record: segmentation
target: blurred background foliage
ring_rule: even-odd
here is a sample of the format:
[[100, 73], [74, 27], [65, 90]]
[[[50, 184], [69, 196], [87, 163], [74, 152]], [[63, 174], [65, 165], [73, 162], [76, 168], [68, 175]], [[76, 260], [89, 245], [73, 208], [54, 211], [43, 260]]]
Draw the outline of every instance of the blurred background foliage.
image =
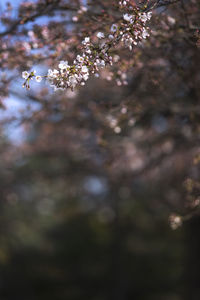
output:
[[23, 164], [19, 162], [4, 174], [3, 190], [2, 194], [5, 198], [1, 206], [1, 250], [0, 254], [1, 272], [1, 299], [12, 299], [16, 295], [22, 299], [133, 299], [179, 299], [178, 295], [183, 291], [183, 282], [181, 281], [185, 266], [183, 264], [185, 260], [184, 238], [182, 230], [172, 231], [167, 221], [167, 216], [164, 206], [157, 204], [152, 208], [152, 201], [161, 194], [156, 189], [149, 187], [144, 187], [132, 182], [133, 190], [122, 184], [95, 172], [92, 166], [88, 167], [89, 161], [78, 162], [62, 156], [57, 153], [48, 155], [41, 152], [28, 157]]
[[[48, 16], [47, 21], [58, 14], [59, 18], [48, 26], [52, 40], [49, 45], [52, 55], [41, 58], [33, 49], [28, 53], [14, 41], [23, 39], [31, 27], [22, 26], [1, 36], [0, 66], [1, 74], [1, 95], [0, 177], [0, 300], [43, 300], [91, 300], [196, 300], [200, 299], [200, 244], [199, 231], [200, 227], [199, 208], [200, 194], [199, 171], [200, 107], [199, 103], [200, 55], [198, 43], [199, 13], [200, 9], [198, 1], [192, 0], [182, 2], [170, 7], [155, 10], [151, 26], [152, 34], [149, 40], [131, 53], [121, 50], [120, 70], [126, 71], [128, 66], [128, 86], [117, 86], [115, 82], [102, 79], [91, 79], [86, 86], [77, 91], [53, 92], [45, 84], [40, 87], [34, 85], [30, 91], [22, 91], [18, 73], [30, 66], [39, 66], [40, 70], [55, 63], [55, 55], [61, 59], [68, 59], [68, 52], [56, 48], [61, 41], [76, 31], [77, 39], [71, 47], [76, 49], [81, 28], [91, 29], [91, 20], [83, 16], [77, 24], [65, 27], [58, 13], [51, 4], [55, 1], [36, 1], [50, 8], [46, 10], [30, 6], [28, 11], [22, 6], [19, 11], [28, 18], [35, 9], [40, 9], [41, 16]], [[99, 5], [111, 12], [112, 1], [88, 1], [89, 13], [99, 15]], [[180, 215], [184, 224], [175, 231], [170, 227], [169, 218], [172, 213]], [[20, 105], [20, 110], [14, 116], [9, 113], [4, 115], [11, 108], [8, 104], [14, 97]], [[44, 47], [40, 29], [45, 27], [43, 19], [31, 28]], [[68, 12], [61, 10], [62, 16], [68, 18], [74, 14], [74, 9]], [[94, 23], [94, 32], [106, 23]], [[108, 77], [109, 73], [118, 74], [112, 70], [103, 72], [102, 77]], [[4, 29], [12, 25], [2, 17]], [[57, 40], [55, 36], [55, 24], [60, 29]], [[5, 50], [2, 45], [11, 40], [10, 47]], [[67, 1], [56, 1], [61, 4], [71, 4]], [[16, 128], [21, 129], [22, 135], [18, 135]], [[14, 14], [20, 19], [15, 7]], [[77, 6], [79, 1], [74, 1], [73, 5]], [[7, 59], [3, 54], [7, 50]]]

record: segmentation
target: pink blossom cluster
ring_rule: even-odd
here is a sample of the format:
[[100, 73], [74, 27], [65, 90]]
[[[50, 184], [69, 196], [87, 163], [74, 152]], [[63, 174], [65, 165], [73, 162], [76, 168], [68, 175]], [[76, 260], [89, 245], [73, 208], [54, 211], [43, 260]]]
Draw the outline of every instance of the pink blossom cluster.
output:
[[107, 65], [112, 65], [113, 61], [113, 57], [110, 50], [120, 44], [132, 50], [134, 46], [149, 36], [148, 29], [146, 24], [151, 18], [152, 12], [141, 12], [139, 8], [134, 6], [128, 1], [120, 1], [119, 6], [123, 11], [123, 18], [117, 23], [112, 25], [108, 33], [98, 32], [96, 35], [98, 42], [92, 42], [90, 37], [85, 37], [82, 43], [82, 53], [76, 56], [76, 57], [71, 65], [66, 61], [60, 61], [58, 68], [53, 70], [49, 69], [47, 75], [43, 76], [36, 76], [34, 71], [30, 73], [26, 71], [22, 72], [22, 76], [25, 80], [24, 86], [29, 87], [29, 80], [35, 78], [37, 82], [41, 81], [43, 77], [47, 79], [51, 86], [55, 88], [53, 90], [70, 88], [73, 90], [78, 85], [84, 85], [91, 73], [98, 77], [100, 69], [104, 68]]

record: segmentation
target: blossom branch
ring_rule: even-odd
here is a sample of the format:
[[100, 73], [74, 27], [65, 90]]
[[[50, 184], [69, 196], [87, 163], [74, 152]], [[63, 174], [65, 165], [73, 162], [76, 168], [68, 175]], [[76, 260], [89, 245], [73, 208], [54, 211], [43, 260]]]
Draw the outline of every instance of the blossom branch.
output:
[[125, 12], [123, 15], [123, 20], [116, 24], [112, 24], [110, 31], [106, 36], [103, 32], [97, 32], [98, 43], [94, 44], [88, 36], [82, 42], [82, 54], [76, 57], [72, 65], [69, 65], [67, 61], [61, 61], [57, 69], [51, 70], [50, 68], [47, 75], [43, 76], [36, 76], [34, 71], [30, 73], [26, 71], [22, 72], [22, 77], [26, 80], [23, 86], [29, 88], [30, 88], [30, 80], [35, 78], [37, 82], [41, 81], [43, 77], [47, 78], [50, 84], [55, 89], [63, 89], [70, 88], [73, 90], [78, 84], [85, 85], [85, 83], [88, 79], [90, 74], [94, 74], [99, 77], [98, 71], [108, 65], [112, 65], [113, 61], [113, 57], [110, 53], [110, 49], [117, 46], [120, 43], [122, 43], [131, 50], [136, 45], [141, 41], [149, 36], [148, 29], [146, 23], [150, 20], [152, 13], [150, 12], [143, 12], [137, 7], [132, 4], [128, 1], [119, 1], [119, 7]]

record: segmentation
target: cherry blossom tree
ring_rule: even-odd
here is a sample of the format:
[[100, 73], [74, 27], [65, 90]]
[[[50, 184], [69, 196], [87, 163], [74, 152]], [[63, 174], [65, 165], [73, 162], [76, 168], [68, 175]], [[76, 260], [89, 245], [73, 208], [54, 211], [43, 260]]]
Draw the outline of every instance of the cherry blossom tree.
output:
[[[177, 228], [183, 221], [198, 213], [199, 201], [199, 170], [199, 87], [199, 4], [197, 0], [186, 1], [182, 0], [144, 1], [93, 1], [39, 0], [22, 2], [16, 10], [10, 2], [5, 5], [1, 14], [0, 55], [1, 83], [0, 96], [3, 109], [9, 96], [28, 99], [30, 105], [20, 114], [20, 121], [29, 136], [31, 126], [37, 122], [41, 126], [40, 133], [34, 147], [38, 149], [45, 147], [41, 141], [47, 139], [46, 145], [48, 149], [54, 149], [54, 143], [48, 141], [49, 136], [62, 139], [55, 145], [70, 153], [77, 149], [77, 156], [83, 151], [86, 137], [94, 131], [88, 127], [91, 120], [96, 124], [94, 136], [96, 141], [91, 150], [92, 155], [98, 152], [102, 153], [106, 150], [105, 167], [110, 177], [115, 175], [119, 183], [126, 173], [127, 178], [136, 178], [143, 181], [151, 181], [167, 188], [168, 192], [162, 195], [163, 201], [169, 210], [169, 219], [173, 228]], [[52, 125], [48, 118], [52, 113], [52, 108], [59, 111], [58, 117], [61, 121], [59, 128]], [[85, 114], [88, 109], [91, 115], [86, 118], [85, 133], [82, 132], [78, 120]], [[36, 111], [32, 111], [32, 102], [39, 104], [41, 108]], [[21, 89], [21, 85], [30, 89], [30, 83], [33, 83], [29, 92]], [[166, 181], [165, 174], [172, 180]], [[179, 186], [172, 187], [175, 181]], [[71, 142], [66, 144], [63, 138]], [[27, 110], [31, 111], [27, 117]]]
[[[200, 4], [198, 0], [147, 0], [141, 1], [87, 0], [32, 0], [15, 2], [0, 1], [0, 101], [1, 105], [0, 158], [0, 189], [1, 193], [0, 208], [0, 276], [3, 280], [3, 293], [0, 286], [0, 299], [13, 299], [14, 291], [21, 291], [21, 299], [101, 299], [200, 299], [198, 254], [200, 247], [199, 235], [200, 175], [200, 88]], [[10, 141], [8, 132], [15, 133], [16, 128], [22, 130], [22, 136]], [[21, 275], [21, 282], [18, 287], [17, 276], [12, 277], [16, 269]], [[48, 289], [40, 289], [41, 283], [48, 283]], [[31, 282], [37, 285], [35, 298]], [[41, 280], [34, 277], [36, 268]], [[86, 289], [88, 282], [92, 282], [92, 288]], [[149, 284], [152, 278], [156, 278], [154, 284]], [[89, 263], [89, 269], [85, 268], [85, 261]], [[98, 259], [106, 253], [105, 260]], [[97, 286], [100, 294], [95, 294]], [[12, 104], [13, 98], [18, 105]], [[64, 281], [62, 289], [59, 283]]]

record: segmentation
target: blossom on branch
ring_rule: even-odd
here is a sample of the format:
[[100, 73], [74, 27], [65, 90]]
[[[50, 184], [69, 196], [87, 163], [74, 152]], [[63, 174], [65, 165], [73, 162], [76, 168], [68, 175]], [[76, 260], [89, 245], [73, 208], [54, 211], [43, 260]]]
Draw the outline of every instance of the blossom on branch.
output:
[[[152, 13], [150, 12], [141, 12], [139, 8], [128, 1], [120, 1], [119, 6], [126, 10], [118, 24], [113, 23], [108, 33], [98, 32], [97, 34], [98, 42], [93, 42], [90, 37], [85, 37], [82, 43], [82, 53], [77, 55], [72, 65], [69, 65], [68, 61], [59, 61], [58, 69], [48, 70], [48, 74], [42, 77], [46, 77], [51, 86], [56, 90], [70, 88], [73, 90], [78, 85], [84, 85], [88, 79], [90, 74], [98, 74], [99, 68], [103, 68], [107, 65], [113, 65], [113, 56], [110, 51], [117, 46], [123, 45], [131, 50], [141, 41], [149, 36], [148, 29], [145, 23], [151, 19]], [[29, 80], [36, 76], [32, 72], [30, 76], [27, 71], [23, 71], [22, 76], [26, 80], [23, 86], [29, 87]], [[37, 75], [36, 81], [40, 82], [43, 78]]]

